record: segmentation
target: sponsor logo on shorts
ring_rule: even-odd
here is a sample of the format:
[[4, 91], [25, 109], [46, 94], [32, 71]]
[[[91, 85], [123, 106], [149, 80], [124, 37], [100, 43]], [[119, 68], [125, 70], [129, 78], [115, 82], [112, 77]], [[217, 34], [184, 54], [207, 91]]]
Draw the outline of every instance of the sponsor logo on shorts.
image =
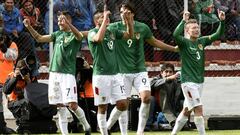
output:
[[200, 103], [200, 99], [198, 98], [196, 99], [197, 103]]

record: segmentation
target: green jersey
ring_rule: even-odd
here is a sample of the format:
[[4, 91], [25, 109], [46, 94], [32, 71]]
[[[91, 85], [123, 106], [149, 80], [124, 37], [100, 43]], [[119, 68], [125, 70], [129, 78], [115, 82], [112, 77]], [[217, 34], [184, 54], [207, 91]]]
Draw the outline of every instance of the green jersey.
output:
[[56, 72], [70, 74], [75, 75], [76, 69], [76, 55], [79, 50], [82, 42], [77, 40], [72, 32], [57, 31], [51, 34], [52, 41], [54, 42], [54, 50], [52, 58], [50, 65], [50, 69], [48, 69], [52, 72]]
[[[144, 41], [153, 37], [153, 35], [150, 29], [146, 24], [135, 21], [134, 22], [134, 35], [133, 39], [122, 39], [116, 40], [116, 44], [117, 59], [121, 73], [135, 73], [142, 72], [146, 71], [145, 63], [144, 48]], [[112, 23], [109, 27], [118, 29], [119, 30], [126, 30], [126, 26], [120, 21], [118, 22]]]
[[119, 73], [118, 63], [116, 59], [116, 55], [115, 48], [116, 47], [115, 40], [123, 37], [123, 32], [121, 32], [115, 29], [111, 29], [107, 28], [103, 41], [98, 43], [97, 42], [93, 42], [93, 38], [97, 33], [99, 29], [95, 28], [91, 30], [90, 29], [88, 36], [88, 42], [90, 51], [93, 58], [93, 75], [113, 75]]
[[195, 41], [185, 38], [184, 37], [180, 35], [183, 31], [185, 22], [183, 20], [177, 27], [174, 32], [173, 35], [179, 48], [180, 52], [182, 66], [181, 69], [181, 81], [182, 83], [186, 82], [203, 83], [204, 81], [204, 77], [205, 59], [204, 48], [208, 45], [209, 45], [215, 40], [219, 38], [224, 32], [224, 22], [220, 22], [220, 24], [218, 28], [216, 33], [213, 34], [208, 36], [204, 36], [199, 38]]

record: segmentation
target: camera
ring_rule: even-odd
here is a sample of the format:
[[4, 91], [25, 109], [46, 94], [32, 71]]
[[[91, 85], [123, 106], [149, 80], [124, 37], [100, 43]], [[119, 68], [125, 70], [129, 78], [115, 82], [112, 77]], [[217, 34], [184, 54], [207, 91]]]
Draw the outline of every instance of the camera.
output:
[[20, 68], [20, 76], [23, 77], [29, 73], [31, 75], [32, 70], [36, 67], [36, 60], [35, 56], [31, 55], [26, 56], [23, 60], [22, 59], [20, 63], [23, 63], [19, 66]]
[[25, 64], [29, 71], [33, 70], [36, 66], [36, 59], [34, 55], [29, 55], [27, 56], [23, 59], [25, 63]]
[[23, 77], [29, 73], [30, 73], [30, 70], [29, 69], [24, 67], [25, 68], [20, 69], [20, 75]]

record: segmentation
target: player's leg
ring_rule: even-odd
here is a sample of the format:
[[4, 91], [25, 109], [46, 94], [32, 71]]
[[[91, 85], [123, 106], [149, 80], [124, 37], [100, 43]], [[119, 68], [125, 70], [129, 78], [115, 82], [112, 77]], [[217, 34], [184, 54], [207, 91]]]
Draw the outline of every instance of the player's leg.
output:
[[77, 101], [76, 81], [74, 76], [70, 74], [63, 74], [63, 80], [66, 80], [61, 83], [61, 87], [62, 87], [64, 91], [63, 92], [62, 98], [63, 96], [63, 102], [68, 104], [69, 106], [70, 111], [77, 117], [81, 125], [83, 125], [84, 131], [89, 132], [90, 132], [90, 126], [86, 118], [84, 111], [78, 106]]
[[205, 128], [204, 121], [203, 112], [202, 105], [200, 106], [198, 106], [194, 108], [194, 122], [196, 126], [198, 131], [199, 131], [199, 135], [205, 135], [206, 133], [205, 132]]
[[63, 104], [62, 95], [61, 85], [60, 85], [62, 81], [62, 74], [51, 72], [50, 71], [49, 75], [48, 96], [49, 100], [49, 104], [56, 105], [58, 105], [58, 121], [61, 133], [64, 135], [67, 135], [68, 133], [68, 132], [67, 125], [68, 127], [67, 115], [66, 115], [68, 110], [67, 109]]
[[191, 111], [194, 107], [194, 103], [192, 99], [193, 99], [194, 91], [196, 91], [194, 87], [193, 88], [193, 83], [188, 82], [186, 83], [182, 83], [181, 85], [184, 97], [185, 98], [184, 103], [183, 111], [180, 113], [176, 120], [175, 125], [173, 129], [171, 134], [174, 135], [176, 135], [180, 130], [181, 132], [181, 130], [188, 120], [189, 114], [190, 116]]
[[[186, 107], [190, 110], [194, 110], [195, 114], [195, 116], [194, 121], [200, 133], [204, 135], [205, 133], [204, 121], [203, 117], [202, 108], [201, 96], [202, 90], [202, 84], [190, 83], [189, 81], [188, 83], [184, 83], [182, 84], [182, 88], [185, 99], [184, 104], [184, 108]], [[176, 120], [182, 120], [184, 123], [184, 119], [186, 122], [187, 120], [188, 115], [182, 115], [182, 117], [181, 114], [177, 117], [183, 118], [181, 119], [176, 118], [178, 119]], [[173, 129], [172, 134], [174, 135], [179, 131], [181, 130], [176, 124], [175, 126], [177, 127]], [[182, 125], [180, 123], [180, 125], [179, 127]], [[183, 114], [185, 114], [184, 112]], [[190, 116], [190, 113], [189, 114]]]
[[179, 114], [177, 118], [173, 129], [171, 133], [171, 135], [176, 135], [180, 130], [181, 132], [181, 130], [188, 120], [188, 117], [191, 113], [192, 112], [187, 110], [189, 109], [186, 107], [184, 108], [183, 108], [182, 112]]
[[[112, 112], [109, 118], [108, 123], [108, 129], [110, 129], [119, 118], [122, 113], [126, 111], [127, 111], [127, 101], [124, 85], [123, 78], [121, 74], [118, 74], [114, 76], [114, 80], [112, 92], [111, 97], [111, 104], [117, 103], [116, 104], [116, 105], [112, 111]], [[124, 133], [120, 132], [123, 134], [127, 134], [127, 131], [123, 131]]]
[[[109, 118], [108, 121], [108, 130], [112, 129], [111, 128], [114, 124], [116, 120], [117, 117], [119, 121], [119, 125], [120, 129], [122, 135], [126, 135], [128, 130], [128, 114], [127, 110], [128, 106], [128, 100], [125, 101], [127, 101], [127, 105], [125, 110], [119, 111], [121, 110], [116, 108], [118, 107], [115, 106], [111, 113]], [[131, 96], [131, 92], [132, 86], [133, 78], [131, 74], [124, 74], [123, 77], [125, 93], [127, 97], [130, 97]], [[114, 118], [116, 119], [113, 119]]]
[[141, 99], [141, 103], [139, 111], [139, 118], [138, 125], [137, 134], [140, 135], [144, 133], [145, 126], [149, 116], [150, 104], [151, 93], [150, 84], [147, 72], [143, 72], [136, 74], [136, 76], [134, 82], [134, 86], [138, 91], [140, 95]]
[[205, 127], [203, 113], [203, 109], [201, 99], [202, 92], [203, 88], [203, 84], [195, 84], [195, 86], [197, 89], [198, 93], [197, 93], [194, 95], [195, 99], [194, 97], [195, 101], [194, 99], [196, 106], [195, 108], [194, 106], [194, 122], [200, 135], [204, 135], [206, 134], [205, 131]]
[[139, 135], [143, 134], [146, 124], [147, 121], [149, 116], [150, 106], [150, 95], [151, 95], [150, 91], [142, 91], [141, 93], [140, 91], [141, 103], [139, 111], [139, 118], [138, 125], [137, 134]]
[[94, 75], [93, 78], [93, 84], [94, 98], [94, 102], [95, 106], [98, 106], [98, 110], [97, 115], [98, 126], [102, 135], [106, 135], [108, 134], [107, 129], [107, 122], [106, 118], [107, 104], [110, 103], [110, 99], [112, 86], [112, 77], [104, 75]]

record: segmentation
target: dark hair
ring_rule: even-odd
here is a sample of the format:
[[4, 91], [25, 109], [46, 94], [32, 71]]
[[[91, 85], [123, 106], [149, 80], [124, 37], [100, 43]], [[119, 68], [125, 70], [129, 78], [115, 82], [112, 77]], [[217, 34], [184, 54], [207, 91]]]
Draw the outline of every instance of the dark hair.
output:
[[61, 15], [67, 16], [71, 18], [72, 18], [72, 17], [69, 11], [65, 10], [63, 11], [58, 11], [57, 16], [59, 17]]
[[129, 10], [130, 10], [134, 15], [136, 11], [132, 3], [130, 2], [123, 2], [119, 8], [119, 12], [122, 7], [123, 7]]
[[93, 15], [93, 19], [95, 20], [99, 18], [98, 14], [105, 12], [101, 9], [99, 9], [95, 11]]
[[171, 68], [174, 72], [175, 70], [174, 65], [170, 63], [164, 63], [161, 67], [161, 71], [165, 71], [167, 68]]

